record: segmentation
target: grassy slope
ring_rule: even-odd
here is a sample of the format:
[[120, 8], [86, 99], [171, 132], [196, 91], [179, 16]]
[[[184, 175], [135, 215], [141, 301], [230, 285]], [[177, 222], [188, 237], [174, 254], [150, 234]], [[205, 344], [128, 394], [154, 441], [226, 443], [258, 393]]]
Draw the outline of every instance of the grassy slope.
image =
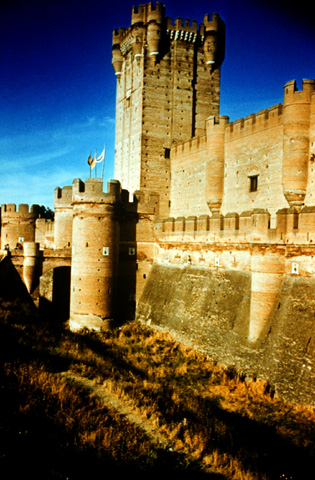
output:
[[[313, 408], [291, 405], [276, 398], [268, 385], [263, 382], [249, 382], [238, 378], [233, 369], [225, 370], [199, 355], [193, 349], [177, 344], [168, 334], [133, 323], [105, 334], [72, 333], [59, 326], [52, 327], [37, 316], [26, 306], [3, 302], [0, 306], [0, 374], [1, 378], [0, 417], [0, 468], [2, 472], [9, 466], [9, 479], [50, 479], [108, 478], [114, 473], [136, 473], [139, 478], [173, 472], [173, 476], [192, 478], [260, 480], [267, 479], [307, 479], [314, 461], [315, 415]], [[69, 380], [70, 375], [88, 379], [120, 402], [166, 440], [166, 445], [154, 443], [139, 425], [93, 394], [90, 387]]]

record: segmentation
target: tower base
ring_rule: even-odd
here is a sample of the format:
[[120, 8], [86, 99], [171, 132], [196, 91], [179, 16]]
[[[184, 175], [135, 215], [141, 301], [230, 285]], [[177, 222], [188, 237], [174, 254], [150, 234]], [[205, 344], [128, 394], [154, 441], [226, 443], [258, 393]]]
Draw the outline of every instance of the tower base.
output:
[[69, 322], [69, 327], [72, 332], [77, 332], [85, 328], [89, 330], [100, 331], [104, 331], [108, 330], [112, 328], [114, 323], [114, 319], [110, 318], [102, 318], [98, 316], [91, 314], [75, 314], [70, 317]]

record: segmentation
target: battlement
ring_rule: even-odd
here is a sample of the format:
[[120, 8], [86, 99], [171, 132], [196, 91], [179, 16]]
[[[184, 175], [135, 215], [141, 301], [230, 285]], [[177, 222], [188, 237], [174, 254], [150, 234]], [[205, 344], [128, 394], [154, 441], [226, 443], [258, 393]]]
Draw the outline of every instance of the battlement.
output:
[[218, 14], [217, 13], [213, 13], [212, 15], [212, 19], [210, 21], [210, 15], [208, 14], [207, 13], [204, 17], [204, 24], [206, 31], [206, 32], [217, 31], [222, 27], [222, 20]]
[[107, 185], [107, 193], [103, 192], [103, 181], [101, 178], [93, 177], [91, 178], [87, 178], [85, 182], [78, 178], [73, 181], [72, 192], [72, 199], [73, 203], [114, 203], [120, 199], [121, 189], [120, 182], [116, 180], [110, 180]]
[[186, 142], [179, 143], [172, 147], [171, 152], [171, 158], [174, 159], [183, 155], [186, 155], [195, 153], [201, 150], [206, 149], [207, 143], [207, 139], [206, 135], [202, 135], [204, 136], [195, 137]]
[[190, 20], [188, 19], [183, 20], [181, 17], [176, 17], [174, 24], [171, 17], [166, 17], [166, 24], [167, 34], [171, 40], [181, 40], [189, 42], [195, 43], [197, 39], [202, 43], [204, 39], [205, 30], [203, 24], [201, 23], [198, 31], [198, 22], [194, 20], [192, 22], [192, 27], [190, 24]]
[[137, 8], [135, 5], [132, 9], [132, 13], [131, 22], [132, 25], [140, 23], [146, 24], [153, 21], [160, 23], [163, 21], [165, 14], [165, 5], [161, 2], [156, 2], [156, 6], [151, 2], [147, 4], [140, 4]]
[[[165, 17], [165, 6], [160, 2], [156, 2], [155, 6], [151, 3], [138, 5], [140, 7], [133, 7], [132, 12], [131, 25], [127, 28], [113, 29], [112, 50], [112, 61], [116, 75], [121, 75], [121, 70], [123, 57], [132, 48], [136, 57], [141, 56], [142, 46], [144, 39], [144, 27], [147, 28], [147, 48], [150, 56], [155, 56], [159, 54], [159, 43], [163, 33], [162, 29], [166, 29], [166, 33], [170, 39], [175, 41], [179, 40], [194, 43], [198, 40], [202, 45], [207, 35], [213, 36], [219, 34], [221, 40], [225, 35], [225, 26], [218, 14], [214, 13], [211, 20], [209, 14], [205, 15], [204, 20], [205, 23], [200, 23], [199, 28], [196, 19], [191, 22], [188, 18], [184, 20], [178, 16], [173, 23], [172, 17]], [[224, 47], [224, 40], [219, 48], [221, 58]], [[212, 46], [210, 50], [218, 50], [217, 48]], [[214, 59], [206, 63], [215, 63]]]
[[134, 212], [140, 214], [144, 214], [142, 213], [157, 215], [159, 214], [159, 194], [155, 192], [145, 192], [138, 190], [133, 193], [133, 201], [129, 203], [129, 192], [126, 190], [122, 190], [121, 195], [121, 200], [126, 212]]
[[206, 122], [207, 134], [216, 133], [225, 133], [226, 126], [229, 124], [230, 125], [229, 121], [229, 117], [225, 115], [221, 115], [218, 117], [214, 115], [213, 115], [209, 117], [208, 118]]
[[200, 23], [198, 28], [198, 22], [195, 20], [192, 21], [192, 25], [189, 19], [184, 20], [180, 17], [176, 18], [174, 24], [171, 17], [166, 17], [166, 23], [167, 33], [171, 40], [182, 40], [195, 43], [198, 38], [201, 44], [203, 44], [206, 34], [213, 34], [220, 31], [225, 32], [224, 23], [221, 19], [218, 14], [214, 13], [211, 21], [209, 14], [205, 15], [204, 19], [204, 23]]
[[255, 114], [251, 114], [243, 118], [238, 119], [235, 121], [227, 124], [225, 132], [227, 141], [236, 139], [256, 132], [260, 132], [269, 128], [275, 127], [281, 125], [283, 121], [283, 108], [282, 104], [277, 104], [267, 109], [261, 110]]
[[19, 204], [17, 209], [16, 204], [3, 204], [1, 207], [1, 213], [2, 217], [19, 217], [26, 216], [28, 217], [33, 216], [35, 217], [39, 215], [41, 211], [41, 207], [39, 205], [35, 204], [34, 204], [30, 206], [27, 204]]
[[54, 191], [54, 204], [55, 208], [62, 207], [70, 207], [72, 202], [72, 186], [65, 186], [61, 188], [60, 187], [56, 187]]
[[315, 91], [315, 79], [303, 79], [302, 84], [302, 90], [298, 91], [296, 80], [293, 80], [286, 83], [284, 87], [284, 105], [295, 103], [310, 103], [311, 96]]
[[299, 212], [293, 208], [285, 208], [277, 211], [275, 223], [271, 229], [271, 216], [267, 209], [256, 209], [245, 211], [240, 214], [232, 211], [226, 214], [216, 213], [211, 216], [205, 215], [161, 219], [156, 221], [155, 228], [157, 237], [160, 241], [222, 243], [262, 243], [293, 244], [302, 245], [315, 243], [315, 207], [306, 207]]

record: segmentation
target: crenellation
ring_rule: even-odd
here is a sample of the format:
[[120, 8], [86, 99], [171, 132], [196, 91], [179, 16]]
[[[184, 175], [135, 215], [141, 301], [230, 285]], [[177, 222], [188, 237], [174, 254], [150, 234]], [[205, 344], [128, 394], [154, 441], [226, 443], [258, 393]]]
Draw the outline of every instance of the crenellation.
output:
[[227, 141], [235, 140], [244, 136], [250, 135], [255, 133], [262, 132], [268, 129], [282, 125], [283, 119], [282, 113], [283, 109], [282, 104], [277, 104], [267, 109], [262, 110], [256, 113], [254, 113], [249, 115], [244, 118], [241, 118], [229, 123], [226, 127], [226, 135]]
[[210, 221], [210, 216], [208, 215], [201, 215], [197, 217], [197, 232], [205, 232], [209, 231]]
[[207, 215], [180, 217], [175, 218], [171, 217], [157, 220], [158, 224], [156, 230], [158, 238], [164, 239], [169, 235], [173, 240], [176, 236], [176, 241], [184, 242], [191, 241], [201, 241], [225, 243], [248, 243], [275, 244], [292, 243], [293, 238], [296, 243], [313, 243], [315, 240], [315, 207], [306, 207], [299, 213], [295, 208], [288, 208], [277, 210], [275, 226], [271, 229], [271, 216], [267, 209], [254, 209], [249, 211], [245, 211], [240, 214], [236, 212], [230, 212], [225, 215], [219, 213], [215, 213], [211, 216]]
[[72, 198], [72, 186], [65, 186], [61, 188], [60, 187], [56, 187], [54, 193], [54, 204], [55, 208], [61, 207], [63, 206], [64, 207], [71, 206]]
[[[169, 17], [166, 17], [166, 26], [168, 33], [171, 37], [172, 39], [175, 38], [174, 34], [171, 34], [171, 32], [176, 32], [177, 30], [181, 30], [187, 33], [196, 34], [197, 36], [198, 32], [198, 22], [194, 19], [191, 24], [190, 19], [185, 19], [183, 24], [183, 20], [181, 17], [177, 17], [173, 23], [173, 18]], [[200, 24], [199, 28], [200, 32], [200, 34], [202, 33], [203, 35], [203, 24]], [[191, 37], [189, 36], [189, 38], [193, 38]]]
[[20, 204], [19, 203], [18, 208], [16, 204], [2, 204], [1, 209], [2, 216], [3, 215], [7, 217], [10, 216], [22, 216], [31, 214], [35, 215], [39, 215], [41, 211], [41, 209], [40, 205], [36, 204], [34, 204], [30, 206], [27, 204]]
[[174, 232], [184, 232], [185, 230], [185, 221], [186, 221], [185, 217], [176, 217], [174, 221]]

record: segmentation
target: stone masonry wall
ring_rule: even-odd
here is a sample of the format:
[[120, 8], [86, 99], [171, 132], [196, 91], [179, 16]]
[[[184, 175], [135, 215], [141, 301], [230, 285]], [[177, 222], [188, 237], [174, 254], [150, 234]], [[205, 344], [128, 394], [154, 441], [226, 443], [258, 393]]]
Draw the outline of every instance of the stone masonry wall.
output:
[[206, 169], [207, 151], [206, 136], [202, 136], [184, 144], [180, 144], [172, 149], [171, 193], [170, 216], [175, 217], [183, 215], [196, 215], [209, 214], [209, 209], [206, 202], [205, 192], [206, 190]]
[[[232, 211], [238, 213], [256, 208], [267, 208], [273, 218], [277, 210], [288, 206], [282, 190], [282, 162], [283, 140], [283, 129], [281, 111], [281, 106], [279, 105], [226, 126], [225, 143], [225, 166], [224, 193], [221, 212], [225, 214]], [[250, 180], [252, 176], [257, 176], [257, 191], [250, 191]]]
[[314, 405], [315, 369], [315, 344], [314, 340], [315, 326], [315, 280], [311, 278], [288, 276], [284, 278], [268, 321], [259, 339], [255, 342], [250, 342], [248, 338], [250, 311], [250, 295], [251, 273], [234, 270], [225, 270], [176, 265], [154, 264], [137, 309], [137, 318], [142, 321], [156, 325], [171, 331], [179, 339], [194, 346], [208, 355], [214, 360], [226, 366], [235, 366], [239, 372], [251, 377], [268, 379], [278, 395], [288, 400]]

